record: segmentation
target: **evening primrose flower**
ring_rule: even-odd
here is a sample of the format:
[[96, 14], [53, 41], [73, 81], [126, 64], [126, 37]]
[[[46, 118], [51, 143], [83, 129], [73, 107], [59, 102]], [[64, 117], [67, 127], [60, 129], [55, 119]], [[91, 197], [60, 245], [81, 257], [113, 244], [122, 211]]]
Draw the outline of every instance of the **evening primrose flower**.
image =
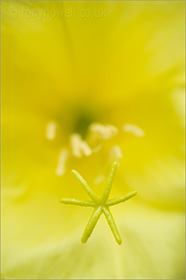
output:
[[[2, 274], [5, 279], [86, 279], [180, 279], [184, 278], [184, 107], [184, 15], [185, 3], [181, 1], [59, 1], [33, 2], [5, 1], [1, 3], [2, 23], [2, 230]], [[81, 244], [79, 237], [91, 213], [91, 209], [70, 205], [62, 207], [58, 200], [64, 197], [87, 201], [87, 195], [70, 173], [73, 168], [83, 176], [96, 194], [102, 195], [110, 167], [114, 160], [119, 166], [111, 193], [112, 198], [136, 190], [138, 194], [125, 205], [121, 204], [112, 210], [123, 240], [122, 246], [117, 245], [105, 220], [101, 217], [91, 238], [86, 244]]]

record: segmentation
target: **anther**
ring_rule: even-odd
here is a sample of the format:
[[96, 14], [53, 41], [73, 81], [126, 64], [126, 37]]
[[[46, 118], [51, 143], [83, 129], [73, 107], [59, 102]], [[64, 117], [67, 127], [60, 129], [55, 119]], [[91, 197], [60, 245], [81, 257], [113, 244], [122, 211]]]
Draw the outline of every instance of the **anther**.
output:
[[137, 126], [131, 124], [127, 124], [123, 126], [123, 127], [124, 132], [132, 133], [134, 135], [138, 137], [143, 137], [145, 133], [144, 132], [142, 129]]

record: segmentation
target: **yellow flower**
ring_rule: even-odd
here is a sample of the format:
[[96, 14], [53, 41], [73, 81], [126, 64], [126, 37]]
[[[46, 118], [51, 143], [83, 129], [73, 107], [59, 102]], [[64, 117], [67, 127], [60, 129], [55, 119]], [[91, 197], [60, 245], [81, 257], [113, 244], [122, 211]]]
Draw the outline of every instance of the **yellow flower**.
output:
[[[1, 5], [2, 21], [2, 228], [2, 273], [5, 279], [82, 279], [86, 278], [143, 279], [184, 279], [184, 102], [184, 15], [185, 3], [181, 1], [92, 1], [45, 1], [34, 2], [2, 1]], [[117, 245], [104, 219], [100, 219], [90, 240], [85, 244], [81, 244], [80, 237], [91, 211], [82, 207], [66, 206], [59, 203], [60, 197], [66, 197], [86, 200], [87, 196], [70, 173], [71, 169], [76, 169], [91, 185], [97, 194], [102, 193], [112, 160], [118, 160], [119, 166], [112, 190], [113, 198], [132, 190], [137, 190], [138, 195], [124, 205], [112, 209], [123, 240], [121, 247]]]

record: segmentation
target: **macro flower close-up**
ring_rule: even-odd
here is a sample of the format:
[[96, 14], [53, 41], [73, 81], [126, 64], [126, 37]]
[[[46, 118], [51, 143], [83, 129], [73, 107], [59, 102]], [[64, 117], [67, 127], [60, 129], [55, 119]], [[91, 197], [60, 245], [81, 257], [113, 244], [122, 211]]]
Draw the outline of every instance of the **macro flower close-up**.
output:
[[184, 174], [185, 90], [185, 1], [7, 1], [1, 2], [1, 142], [2, 183], [1, 190], [1, 277], [5, 279], [185, 279], [185, 179]]

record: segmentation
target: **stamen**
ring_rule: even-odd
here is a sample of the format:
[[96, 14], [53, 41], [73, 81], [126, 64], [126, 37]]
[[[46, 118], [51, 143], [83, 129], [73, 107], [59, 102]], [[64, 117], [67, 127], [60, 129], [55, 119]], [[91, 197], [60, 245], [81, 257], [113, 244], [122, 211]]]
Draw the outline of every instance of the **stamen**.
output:
[[116, 161], [119, 167], [119, 159], [122, 158], [123, 158], [122, 152], [120, 147], [117, 145], [113, 147], [112, 148], [110, 151], [110, 162]]
[[145, 133], [144, 132], [142, 129], [134, 125], [130, 124], [127, 124], [123, 126], [124, 133], [125, 132], [132, 133], [134, 135], [138, 137], [143, 137]]
[[90, 137], [91, 140], [98, 139], [109, 139], [118, 133], [118, 129], [114, 126], [110, 125], [103, 125], [99, 123], [94, 123], [90, 125], [89, 129], [91, 134]]
[[65, 171], [65, 165], [69, 155], [69, 151], [66, 149], [62, 149], [64, 150], [61, 150], [58, 161], [58, 164], [55, 172], [57, 176], [61, 176], [64, 175]]
[[71, 137], [71, 141], [70, 139], [72, 150], [72, 154], [76, 157], [80, 157], [78, 158], [82, 157], [82, 155], [88, 156], [92, 154], [92, 150], [91, 149], [87, 143], [87, 142], [82, 140], [81, 136], [78, 134], [73, 134]]
[[94, 182], [96, 185], [99, 185], [105, 178], [106, 177], [102, 174], [97, 177], [96, 178]]
[[97, 147], [92, 150], [94, 151], [92, 152], [97, 153], [101, 150], [102, 146], [103, 145], [97, 145], [99, 146], [95, 146]]
[[55, 137], [57, 125], [55, 122], [50, 122], [47, 124], [46, 131], [46, 138], [50, 140], [53, 140]]

